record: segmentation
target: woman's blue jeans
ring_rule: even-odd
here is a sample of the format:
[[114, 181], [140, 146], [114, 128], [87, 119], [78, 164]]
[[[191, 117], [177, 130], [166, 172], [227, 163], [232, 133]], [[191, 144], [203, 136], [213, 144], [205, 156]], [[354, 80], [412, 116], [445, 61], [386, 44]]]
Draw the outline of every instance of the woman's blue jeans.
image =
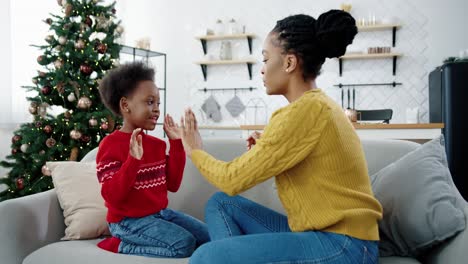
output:
[[121, 221], [117, 223], [109, 223], [109, 227], [111, 234], [121, 240], [118, 251], [119, 253], [155, 257], [163, 257], [176, 258], [189, 257], [197, 247], [206, 242], [209, 241], [209, 237], [206, 226], [203, 222], [183, 213], [169, 209], [164, 209], [155, 214], [140, 218], [125, 218]]
[[227, 264], [272, 263], [281, 264], [298, 263], [302, 264], [311, 263], [378, 263], [378, 243], [374, 241], [364, 241], [349, 236], [333, 233], [316, 231], [300, 232], [291, 232], [287, 222], [287, 217], [270, 209], [239, 196], [231, 197], [223, 193], [217, 193], [207, 202], [205, 216], [211, 240], [197, 249], [190, 259], [190, 264]]

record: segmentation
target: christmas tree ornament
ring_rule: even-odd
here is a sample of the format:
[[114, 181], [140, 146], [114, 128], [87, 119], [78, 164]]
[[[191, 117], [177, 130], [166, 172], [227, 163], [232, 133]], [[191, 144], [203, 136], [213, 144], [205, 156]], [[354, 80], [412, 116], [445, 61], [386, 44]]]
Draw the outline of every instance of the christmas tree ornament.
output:
[[69, 160], [72, 161], [77, 161], [79, 153], [79, 149], [76, 147], [72, 148], [72, 149], [70, 153], [70, 156]]
[[37, 62], [41, 65], [47, 65], [49, 62], [47, 58], [45, 57], [47, 56], [41, 55], [37, 57]]
[[61, 52], [63, 50], [63, 46], [59, 45], [58, 45], [54, 47], [54, 50], [58, 52]]
[[90, 120], [89, 118], [89, 126], [94, 127], [96, 127], [98, 123], [98, 122], [93, 116]]
[[18, 149], [17, 148], [13, 148], [11, 152], [12, 155], [14, 155], [18, 153]]
[[47, 18], [44, 22], [49, 25], [51, 25], [53, 21], [51, 18]]
[[20, 141], [21, 141], [22, 137], [19, 135], [14, 135], [12, 138], [12, 143], [16, 143]]
[[70, 17], [70, 14], [71, 16], [73, 10], [73, 6], [71, 4], [67, 3], [64, 6], [64, 12], [66, 17]]
[[47, 35], [45, 39], [47, 41], [45, 42], [52, 43], [54, 40], [55, 42], [54, 36], [52, 35]]
[[74, 44], [75, 48], [80, 50], [84, 48], [85, 47], [85, 43], [82, 39], [78, 39], [75, 44], [75, 46]]
[[39, 77], [43, 77], [42, 78], [46, 76], [46, 73], [41, 71], [38, 71], [38, 73]]
[[120, 25], [116, 27], [116, 32], [120, 34], [122, 34], [124, 31], [124, 27]]
[[63, 25], [63, 30], [69, 30], [71, 28], [71, 24], [68, 23]]
[[36, 115], [38, 110], [37, 107], [38, 106], [33, 106], [33, 104], [30, 105], [28, 111], [29, 109], [30, 114], [35, 115]]
[[65, 91], [64, 84], [61, 82], [57, 83], [57, 84], [55, 88], [60, 94], [63, 94]]
[[52, 148], [54, 145], [55, 147], [56, 141], [56, 140], [52, 138], [48, 138], [46, 141], [46, 145], [47, 147]]
[[38, 128], [42, 127], [42, 122], [41, 121], [37, 121], [35, 124], [35, 127]]
[[75, 140], [77, 140], [81, 138], [82, 134], [81, 132], [75, 129], [70, 132], [70, 137]]
[[88, 17], [85, 18], [84, 22], [87, 26], [92, 27], [93, 23], [92, 19], [88, 16]]
[[49, 95], [51, 93], [52, 89], [51, 87], [46, 85], [47, 86], [43, 86], [41, 89], [41, 93], [44, 95]]
[[107, 131], [109, 127], [110, 126], [106, 123], [108, 122], [104, 123], [102, 123], [100, 127], [102, 130]]
[[58, 69], [62, 68], [63, 64], [63, 63], [62, 59], [57, 59], [54, 63], [55, 68]]
[[16, 188], [19, 190], [23, 190], [24, 188], [24, 178], [18, 178], [16, 181]]
[[97, 48], [97, 51], [102, 54], [106, 53], [107, 49], [107, 45], [103, 43], [100, 43]]
[[44, 155], [46, 153], [45, 150], [41, 150], [39, 153], [40, 155]]
[[88, 135], [82, 135], [80, 139], [81, 139], [82, 142], [87, 143], [91, 140], [91, 137]]
[[74, 93], [70, 93], [67, 97], [67, 100], [70, 102], [72, 102], [76, 101], [76, 98]]
[[65, 45], [67, 41], [67, 38], [63, 36], [60, 36], [58, 39], [59, 44], [61, 45]]
[[50, 134], [51, 133], [53, 129], [52, 130], [52, 126], [48, 125], [46, 125], [43, 129], [45, 133]]
[[51, 172], [49, 168], [45, 165], [43, 165], [41, 169], [42, 174], [46, 176], [51, 176]]
[[26, 153], [29, 147], [29, 145], [25, 143], [26, 144], [22, 144], [20, 147], [20, 150], [24, 153]]
[[38, 84], [38, 79], [34, 77], [33, 79], [32, 77], [32, 81], [34, 84]]
[[78, 100], [77, 106], [79, 109], [86, 110], [90, 108], [92, 104], [92, 102], [88, 97], [84, 96], [82, 97]]
[[92, 69], [88, 64], [82, 64], [80, 67], [81, 74], [82, 72], [84, 75], [88, 75], [92, 73], [93, 70]]
[[64, 116], [66, 119], [70, 119], [71, 118], [71, 114], [70, 111], [65, 111]]
[[50, 106], [46, 103], [42, 103], [37, 107], [38, 111], [37, 109], [37, 114], [41, 116], [41, 117], [45, 117], [47, 113], [47, 108]]

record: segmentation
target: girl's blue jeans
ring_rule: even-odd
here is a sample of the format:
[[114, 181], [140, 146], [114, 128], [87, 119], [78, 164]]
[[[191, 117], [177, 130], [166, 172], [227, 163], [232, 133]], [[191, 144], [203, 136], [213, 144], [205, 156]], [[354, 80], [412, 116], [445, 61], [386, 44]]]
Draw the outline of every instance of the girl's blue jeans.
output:
[[109, 227], [111, 234], [121, 240], [118, 251], [120, 253], [137, 255], [155, 257], [163, 257], [176, 258], [189, 257], [197, 247], [208, 241], [209, 237], [206, 226], [204, 223], [186, 214], [170, 209], [164, 209], [157, 213], [146, 217], [136, 218], [125, 218], [117, 223], [109, 223]]
[[296, 263], [300, 264], [337, 263], [378, 263], [378, 243], [374, 241], [367, 241], [340, 234], [316, 231], [300, 232], [292, 232], [288, 226], [287, 217], [270, 209], [239, 196], [231, 197], [223, 193], [217, 193], [207, 202], [205, 216], [211, 240], [197, 249], [190, 259], [190, 264], [231, 264], [268, 263], [283, 264]]

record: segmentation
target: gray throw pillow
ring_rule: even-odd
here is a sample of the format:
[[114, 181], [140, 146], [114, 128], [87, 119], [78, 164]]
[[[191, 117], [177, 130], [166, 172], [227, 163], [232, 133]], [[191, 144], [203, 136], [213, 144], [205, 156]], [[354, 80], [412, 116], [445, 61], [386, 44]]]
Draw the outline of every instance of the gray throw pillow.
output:
[[407, 256], [416, 257], [421, 255], [427, 249], [453, 236], [465, 228], [465, 217], [463, 212], [464, 200], [454, 185], [447, 163], [443, 136], [429, 141], [371, 176], [372, 188], [376, 197], [383, 206], [383, 218], [379, 223], [380, 236], [381, 240], [379, 246], [380, 256]]

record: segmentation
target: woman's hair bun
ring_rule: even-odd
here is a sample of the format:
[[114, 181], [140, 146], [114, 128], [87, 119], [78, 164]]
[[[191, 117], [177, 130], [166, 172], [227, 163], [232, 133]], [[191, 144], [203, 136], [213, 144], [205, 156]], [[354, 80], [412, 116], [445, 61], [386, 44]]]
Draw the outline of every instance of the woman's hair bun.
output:
[[331, 58], [339, 57], [345, 54], [347, 46], [352, 43], [354, 38], [358, 31], [357, 30], [355, 19], [347, 12], [339, 10], [331, 10], [320, 15], [315, 24], [316, 38], [324, 57]]

